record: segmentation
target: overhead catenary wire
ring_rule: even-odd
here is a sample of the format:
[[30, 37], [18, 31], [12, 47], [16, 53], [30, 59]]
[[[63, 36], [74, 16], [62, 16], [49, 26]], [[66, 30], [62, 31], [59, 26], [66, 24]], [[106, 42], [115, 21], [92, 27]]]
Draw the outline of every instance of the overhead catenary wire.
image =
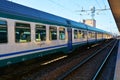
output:
[[72, 1], [72, 2], [76, 7], [80, 7], [81, 5], [76, 2], [75, 1], [75, 0]]
[[104, 1], [105, 0], [102, 1], [104, 5], [106, 5]]
[[55, 1], [51, 0], [47, 0], [49, 1], [54, 4], [55, 4], [60, 7], [64, 9], [65, 10], [69, 11], [69, 12], [73, 12], [75, 11], [71, 11], [72, 10], [68, 8]]
[[99, 0], [95, 0], [98, 5], [100, 9], [102, 8], [98, 1]]
[[[104, 10], [109, 10], [111, 9], [109, 8], [107, 9], [106, 6], [105, 1], [104, 3], [105, 0], [102, 1], [102, 2], [104, 6]], [[108, 11], [106, 12], [107, 11], [102, 12], [106, 15], [105, 16], [110, 16], [110, 13]], [[108, 28], [111, 26], [110, 23], [108, 27], [108, 25], [106, 26], [109, 30], [111, 33], [111, 28]], [[96, 0], [96, 2], [99, 6], [101, 8], [100, 4], [99, 4], [98, 0]], [[109, 22], [108, 20], [109, 23], [111, 19], [110, 18], [110, 17], [108, 18]], [[106, 17], [106, 18], [107, 18], [108, 17]], [[104, 26], [105, 26], [105, 25], [104, 24]]]

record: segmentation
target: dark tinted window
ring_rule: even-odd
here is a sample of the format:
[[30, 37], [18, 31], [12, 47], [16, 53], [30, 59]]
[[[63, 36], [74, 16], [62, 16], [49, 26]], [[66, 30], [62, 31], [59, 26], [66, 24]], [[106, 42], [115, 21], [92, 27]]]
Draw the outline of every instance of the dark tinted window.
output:
[[46, 39], [46, 26], [42, 25], [36, 25], [36, 41], [39, 41], [37, 42], [41, 41], [45, 41]]
[[30, 24], [20, 23], [16, 23], [15, 32], [16, 37], [15, 41], [18, 42], [30, 42], [31, 40], [31, 35], [30, 28]]
[[60, 27], [59, 30], [59, 39], [61, 40], [65, 40], [65, 28]]
[[1, 21], [0, 19], [0, 43], [7, 43], [8, 42], [7, 37], [7, 22], [5, 21]]
[[82, 36], [83, 34], [81, 30], [79, 30], [78, 34], [78, 38], [81, 39], [82, 39]]
[[74, 39], [78, 39], [78, 31], [76, 30], [74, 30]]
[[57, 40], [57, 27], [51, 26], [50, 25], [49, 32], [49, 39], [52, 40]]

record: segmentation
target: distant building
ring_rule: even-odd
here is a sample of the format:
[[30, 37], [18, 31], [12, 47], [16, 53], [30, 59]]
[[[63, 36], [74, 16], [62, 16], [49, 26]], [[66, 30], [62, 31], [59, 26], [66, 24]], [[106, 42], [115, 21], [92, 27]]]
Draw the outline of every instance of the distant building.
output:
[[86, 19], [88, 20], [83, 20], [83, 23], [91, 26], [96, 27], [96, 20], [92, 19]]

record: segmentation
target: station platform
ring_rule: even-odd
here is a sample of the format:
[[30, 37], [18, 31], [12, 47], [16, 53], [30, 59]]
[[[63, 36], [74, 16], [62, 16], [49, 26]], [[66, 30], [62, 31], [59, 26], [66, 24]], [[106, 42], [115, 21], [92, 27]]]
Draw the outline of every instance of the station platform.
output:
[[120, 80], [120, 38], [119, 40], [118, 50], [117, 57], [116, 65], [115, 69], [114, 80]]

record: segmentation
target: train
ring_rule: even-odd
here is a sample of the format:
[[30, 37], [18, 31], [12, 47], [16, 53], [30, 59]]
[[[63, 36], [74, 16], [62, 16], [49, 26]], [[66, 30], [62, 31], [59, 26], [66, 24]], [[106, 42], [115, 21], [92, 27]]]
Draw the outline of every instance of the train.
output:
[[0, 67], [3, 67], [12, 64], [28, 60], [36, 58], [41, 57], [59, 52], [68, 53], [76, 49], [77, 48], [87, 44], [96, 43], [103, 40], [112, 38], [112, 34], [103, 30], [93, 27], [87, 25], [82, 23], [71, 20], [58, 16], [51, 14], [38, 10], [25, 6], [12, 2], [5, 0], [1, 0], [0, 3]]

